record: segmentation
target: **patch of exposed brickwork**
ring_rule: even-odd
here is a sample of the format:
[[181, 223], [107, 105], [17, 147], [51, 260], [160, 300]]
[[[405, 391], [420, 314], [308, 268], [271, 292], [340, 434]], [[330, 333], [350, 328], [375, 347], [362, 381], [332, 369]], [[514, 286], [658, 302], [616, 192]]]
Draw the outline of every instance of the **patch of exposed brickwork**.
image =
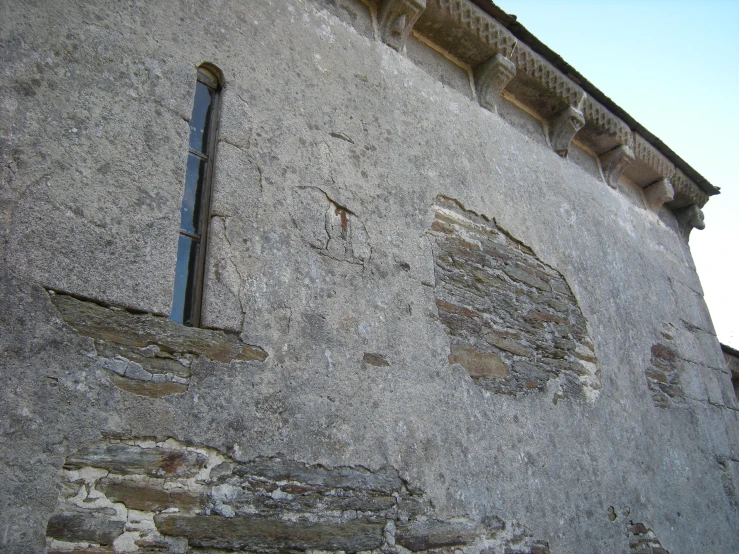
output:
[[548, 543], [532, 539], [519, 525], [491, 516], [477, 521], [467, 517], [440, 518], [423, 495], [411, 490], [393, 467], [371, 471], [361, 467], [327, 467], [310, 465], [281, 457], [261, 457], [241, 464], [213, 449], [189, 446], [171, 439], [162, 442], [131, 438], [96, 443], [68, 457], [63, 468], [58, 508], [47, 525], [47, 547], [50, 554], [65, 552], [87, 553], [140, 552], [178, 553], [199, 551], [214, 553], [240, 551], [267, 553], [314, 550], [333, 552], [381, 551], [386, 553], [451, 551], [460, 547], [471, 554], [549, 554]]
[[551, 381], [556, 387], [554, 401], [564, 398], [586, 398], [592, 402], [597, 398], [601, 385], [593, 344], [588, 334], [586, 321], [568, 284], [560, 273], [537, 258], [533, 251], [501, 229], [493, 221], [464, 209], [458, 202], [438, 196], [430, 232], [434, 248], [436, 287], [436, 304], [440, 319], [450, 335], [450, 364], [460, 364], [480, 386], [495, 392], [511, 395], [543, 392]]

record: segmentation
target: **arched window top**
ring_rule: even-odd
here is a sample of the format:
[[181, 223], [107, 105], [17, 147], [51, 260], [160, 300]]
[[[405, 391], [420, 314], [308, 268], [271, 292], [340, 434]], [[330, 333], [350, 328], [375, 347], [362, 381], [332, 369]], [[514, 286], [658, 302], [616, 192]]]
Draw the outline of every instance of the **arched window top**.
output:
[[210, 87], [217, 90], [223, 87], [224, 81], [222, 72], [218, 67], [208, 62], [204, 62], [197, 68], [197, 80]]

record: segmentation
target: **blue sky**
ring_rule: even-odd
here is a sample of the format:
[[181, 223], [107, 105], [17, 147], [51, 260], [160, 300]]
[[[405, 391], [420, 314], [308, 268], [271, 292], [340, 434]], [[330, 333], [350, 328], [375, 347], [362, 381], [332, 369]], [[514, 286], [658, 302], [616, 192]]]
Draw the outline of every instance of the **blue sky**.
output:
[[739, 348], [739, 189], [736, 176], [739, 151], [739, 0], [611, 0], [495, 0], [497, 5], [508, 13], [517, 15], [519, 22], [678, 154], [714, 185], [721, 188], [721, 195], [713, 197], [705, 207], [706, 230], [691, 233], [690, 245], [720, 342]]

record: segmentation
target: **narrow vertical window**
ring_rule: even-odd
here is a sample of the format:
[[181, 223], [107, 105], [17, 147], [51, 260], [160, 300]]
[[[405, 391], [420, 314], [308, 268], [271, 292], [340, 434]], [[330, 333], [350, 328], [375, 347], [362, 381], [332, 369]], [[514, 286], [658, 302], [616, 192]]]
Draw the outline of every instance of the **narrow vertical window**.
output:
[[194, 103], [190, 124], [189, 146], [183, 199], [181, 209], [181, 220], [172, 307], [169, 319], [188, 326], [199, 326], [202, 297], [205, 252], [209, 219], [210, 192], [213, 170], [219, 107], [220, 82], [215, 72], [201, 66], [198, 70]]

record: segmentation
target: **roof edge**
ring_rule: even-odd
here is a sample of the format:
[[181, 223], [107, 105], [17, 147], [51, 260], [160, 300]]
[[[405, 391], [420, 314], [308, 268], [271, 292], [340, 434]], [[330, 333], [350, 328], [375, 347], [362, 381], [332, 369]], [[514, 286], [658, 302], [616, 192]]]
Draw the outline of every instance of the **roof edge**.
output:
[[661, 140], [643, 126], [555, 52], [543, 43], [522, 25], [517, 19], [515, 15], [508, 14], [490, 0], [469, 0], [486, 13], [495, 19], [507, 29], [519, 40], [528, 46], [578, 85], [589, 95], [622, 120], [633, 130], [644, 138], [689, 178], [704, 192], [711, 197], [720, 193], [719, 188], [714, 186]]

